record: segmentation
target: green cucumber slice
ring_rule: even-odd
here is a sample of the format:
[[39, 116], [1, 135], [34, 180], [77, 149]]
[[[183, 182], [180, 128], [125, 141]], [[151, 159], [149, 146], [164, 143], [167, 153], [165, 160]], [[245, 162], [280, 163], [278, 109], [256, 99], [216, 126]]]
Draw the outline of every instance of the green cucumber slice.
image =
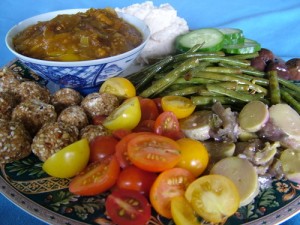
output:
[[243, 31], [241, 29], [233, 28], [218, 28], [224, 35], [225, 37], [224, 42], [224, 46], [228, 45], [237, 44], [243, 44], [245, 39], [244, 36]]
[[217, 29], [215, 28], [201, 28], [203, 29], [199, 29], [191, 31], [185, 34], [181, 35], [176, 38], [175, 45], [176, 49], [181, 52], [185, 52], [187, 51], [197, 44], [199, 44], [203, 46], [197, 51], [218, 51], [222, 49], [223, 47], [224, 38], [225, 38], [223, 33]]
[[223, 48], [223, 51], [228, 54], [247, 54], [256, 52], [260, 50], [261, 49], [261, 45], [257, 42], [253, 40], [245, 38], [244, 43], [240, 44], [225, 45]]

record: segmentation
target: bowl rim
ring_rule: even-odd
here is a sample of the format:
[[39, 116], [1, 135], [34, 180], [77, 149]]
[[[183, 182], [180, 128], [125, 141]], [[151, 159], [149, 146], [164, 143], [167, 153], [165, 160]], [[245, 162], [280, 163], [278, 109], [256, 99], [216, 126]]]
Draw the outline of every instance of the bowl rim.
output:
[[[18, 33], [22, 31], [28, 27], [28, 26], [33, 25], [40, 21], [47, 21], [51, 19], [60, 14], [74, 14], [80, 12], [85, 12], [91, 8], [79, 8], [77, 9], [67, 9], [48, 12], [36, 15], [23, 20], [11, 27], [6, 34], [5, 39], [5, 43], [8, 49], [18, 58], [22, 61], [48, 66], [67, 67], [88, 66], [114, 62], [119, 61], [130, 56], [135, 54], [141, 50], [146, 44], [150, 37], [150, 30], [148, 25], [142, 20], [132, 15], [117, 11], [116, 10], [117, 15], [137, 28], [141, 32], [143, 36], [143, 40], [141, 44], [131, 50], [117, 55], [104, 58], [90, 60], [74, 61], [54, 61], [37, 59], [26, 56], [19, 53], [15, 50], [12, 44], [12, 38]], [[135, 20], [135, 22], [141, 26], [141, 30], [137, 25], [127, 21], [131, 19]], [[20, 30], [20, 26], [25, 26]], [[43, 18], [45, 19], [38, 19]]]

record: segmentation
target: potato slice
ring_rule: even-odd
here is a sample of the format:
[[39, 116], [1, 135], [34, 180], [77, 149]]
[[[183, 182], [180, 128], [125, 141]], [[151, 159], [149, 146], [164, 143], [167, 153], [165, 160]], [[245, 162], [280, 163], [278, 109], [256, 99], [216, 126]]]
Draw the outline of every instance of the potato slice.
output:
[[283, 170], [286, 177], [288, 179], [299, 184], [300, 184], [300, 150], [291, 149], [287, 149], [283, 151], [280, 156], [280, 160], [282, 164]]

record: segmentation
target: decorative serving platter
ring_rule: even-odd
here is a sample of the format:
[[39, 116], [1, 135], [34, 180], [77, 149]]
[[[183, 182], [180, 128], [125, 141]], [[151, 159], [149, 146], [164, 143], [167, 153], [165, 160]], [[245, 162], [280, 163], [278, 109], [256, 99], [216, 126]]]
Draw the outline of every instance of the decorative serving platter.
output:
[[[71, 193], [68, 190], [69, 179], [61, 179], [48, 176], [42, 169], [42, 162], [32, 154], [26, 158], [12, 163], [1, 165], [0, 180], [0, 190], [5, 196], [17, 205], [29, 213], [50, 224], [66, 224], [70, 225], [89, 224], [114, 225], [106, 215], [104, 204], [108, 192], [96, 196], [86, 197], [78, 196]], [[271, 186], [260, 191], [254, 202], [242, 207], [231, 217], [223, 225], [253, 224], [258, 225], [278, 224], [300, 212], [300, 185], [286, 180], [276, 180], [274, 179]], [[46, 86], [47, 82], [22, 66], [19, 61], [15, 61], [7, 66], [21, 75], [25, 78], [37, 81]], [[167, 220], [154, 212], [148, 225], [174, 225], [173, 221]], [[209, 224], [204, 222], [202, 224]]]

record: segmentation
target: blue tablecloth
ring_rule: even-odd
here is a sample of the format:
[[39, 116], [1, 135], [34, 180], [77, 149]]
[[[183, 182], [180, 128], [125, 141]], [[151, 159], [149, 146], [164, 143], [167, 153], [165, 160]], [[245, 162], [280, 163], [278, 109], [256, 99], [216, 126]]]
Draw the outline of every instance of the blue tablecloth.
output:
[[[299, 0], [291, 0], [287, 1], [279, 0], [251, 0], [238, 0], [230, 1], [218, 0], [212, 1], [204, 0], [198, 1], [194, 0], [153, 0], [154, 4], [157, 5], [168, 2], [178, 11], [178, 15], [186, 19], [190, 28], [193, 29], [203, 27], [234, 27], [242, 29], [246, 37], [260, 42], [262, 46], [271, 50], [277, 55], [285, 59], [300, 57], [300, 4]], [[107, 7], [124, 7], [134, 3], [143, 2], [135, 0], [51, 0], [14, 0], [0, 0], [0, 68], [15, 58], [7, 49], [4, 43], [6, 32], [15, 24], [22, 20], [35, 15], [51, 11], [73, 8], [85, 8], [96, 7], [100, 8]], [[0, 194], [0, 225], [9, 225], [13, 224], [20, 225], [27, 224], [25, 225], [45, 224], [38, 219], [35, 218], [12, 203]], [[284, 223], [285, 225], [296, 224], [300, 224], [300, 214]]]

